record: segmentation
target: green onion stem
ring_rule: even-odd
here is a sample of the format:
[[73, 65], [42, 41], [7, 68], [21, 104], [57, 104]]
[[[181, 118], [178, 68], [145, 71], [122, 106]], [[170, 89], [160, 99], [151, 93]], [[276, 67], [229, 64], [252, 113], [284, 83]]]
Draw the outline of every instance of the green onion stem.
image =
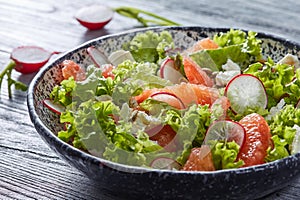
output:
[[[153, 24], [165, 26], [173, 26], [171, 25], [179, 26], [180, 24], [163, 17], [157, 15], [153, 13], [139, 9], [130, 7], [117, 7], [119, 8], [115, 8], [114, 11], [123, 16], [135, 19], [141, 23], [146, 27], [150, 25], [151, 24]], [[155, 20], [147, 19], [138, 15], [143, 14], [149, 16], [155, 19], [157, 20]]]

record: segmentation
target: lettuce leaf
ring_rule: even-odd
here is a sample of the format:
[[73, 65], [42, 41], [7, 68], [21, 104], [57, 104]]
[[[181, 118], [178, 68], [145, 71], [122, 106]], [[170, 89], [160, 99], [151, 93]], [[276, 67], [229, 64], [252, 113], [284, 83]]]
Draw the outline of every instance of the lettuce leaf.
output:
[[231, 29], [231, 30], [225, 33], [220, 33], [215, 35], [213, 39], [219, 46], [221, 48], [209, 50], [203, 50], [190, 54], [190, 57], [202, 67], [210, 68], [214, 71], [222, 70], [222, 65], [224, 65], [227, 61], [229, 59], [236, 63], [243, 69], [247, 68], [249, 64], [259, 60], [262, 58], [261, 47], [261, 40], [256, 38], [257, 33], [250, 31], [246, 33], [240, 30], [235, 30]]
[[70, 78], [61, 82], [60, 85], [57, 85], [53, 88], [51, 93], [50, 94], [50, 99], [54, 101], [52, 102], [59, 102], [61, 105], [66, 106], [72, 103], [72, 93], [76, 86], [76, 83], [73, 77], [70, 77]]
[[114, 70], [113, 68], [113, 72], [120, 80], [118, 81], [122, 81], [135, 75], [135, 74], [139, 72], [143, 72], [150, 75], [156, 75], [156, 73], [158, 69], [159, 68], [157, 64], [152, 63], [148, 62], [133, 62], [129, 60], [127, 60], [122, 63], [118, 65]]
[[225, 33], [223, 32], [221, 32], [217, 34], [213, 37], [213, 39], [220, 47], [224, 47], [234, 45], [241, 44], [245, 42], [246, 34], [244, 31], [237, 30], [231, 29], [229, 31]]
[[113, 120], [110, 116], [113, 108], [111, 102], [97, 102], [90, 100], [85, 102], [81, 103], [74, 114], [74, 123], [79, 136], [81, 141], [85, 147], [86, 151], [92, 152], [97, 155], [101, 155], [104, 151], [109, 142], [109, 136], [111, 137], [115, 130], [115, 125]]
[[124, 43], [122, 48], [125, 50], [130, 51], [132, 55], [137, 62], [147, 62], [156, 63], [160, 60], [165, 57], [165, 49], [174, 47], [173, 39], [170, 33], [166, 31], [163, 31], [159, 33], [157, 33], [153, 31], [147, 31], [144, 33], [140, 33], [135, 36], [130, 42], [126, 43]]
[[296, 74], [293, 66], [286, 64], [275, 64], [273, 60], [269, 58], [265, 64], [259, 63], [255, 63], [249, 66], [244, 72], [244, 73], [253, 75], [257, 77], [261, 80], [265, 87], [268, 98], [268, 109], [277, 105], [281, 98], [284, 98], [287, 103], [291, 104], [296, 104], [298, 100], [300, 93], [298, 89], [300, 89], [300, 81], [298, 80], [297, 73], [300, 73], [298, 69]]
[[229, 59], [238, 64], [241, 68], [242, 69], [249, 65], [250, 63], [250, 55], [245, 52], [242, 51], [241, 46], [242, 45], [231, 45], [233, 46], [228, 46], [214, 50], [204, 50], [208, 53], [212, 60], [214, 60], [214, 61], [217, 66], [219, 70], [222, 70], [222, 65], [224, 65], [227, 61]]
[[271, 132], [272, 135], [277, 135], [281, 138], [285, 140], [289, 146], [292, 142], [296, 131], [293, 127], [295, 124], [299, 126], [300, 124], [300, 109], [295, 108], [293, 105], [285, 105], [281, 111], [279, 112], [273, 117], [268, 122]]
[[285, 139], [280, 138], [278, 135], [273, 135], [271, 139], [272, 139], [274, 147], [272, 148], [268, 148], [267, 152], [267, 156], [265, 157], [265, 161], [268, 162], [269, 162], [284, 158], [290, 155], [286, 147], [288, 144]]
[[181, 165], [184, 165], [190, 153], [190, 150], [194, 147], [200, 147], [204, 139], [206, 131], [213, 119], [208, 105], [193, 105], [185, 110], [178, 110], [174, 108], [163, 102], [160, 102], [152, 99], [148, 99], [140, 104], [141, 108], [145, 110], [153, 116], [157, 117], [163, 125], [170, 125], [177, 133], [175, 138], [176, 142], [177, 149], [172, 158], [176, 159]]
[[286, 85], [287, 89], [287, 94], [289, 94], [285, 96], [284, 99], [288, 104], [292, 104], [296, 106], [300, 99], [299, 100], [300, 94], [300, 68], [298, 68], [295, 73], [293, 77], [293, 81], [290, 83]]
[[238, 168], [242, 166], [245, 163], [241, 160], [236, 160], [240, 149], [239, 145], [234, 142], [235, 141], [229, 142], [219, 141], [215, 141], [215, 144], [211, 145], [214, 147], [211, 150], [213, 158], [214, 165], [217, 170], [224, 169]]
[[123, 103], [129, 103], [131, 97], [140, 94], [143, 90], [148, 89], [155, 88], [159, 88], [171, 85], [171, 82], [155, 75], [158, 69], [158, 65], [151, 63], [142, 63], [132, 62], [128, 60], [118, 65], [113, 71], [114, 75], [115, 73], [114, 87], [111, 95], [114, 103], [120, 107], [121, 107]]
[[[143, 116], [138, 113], [134, 113], [128, 105], [124, 104], [121, 109], [118, 113], [117, 111], [119, 120], [115, 127], [116, 128], [111, 138], [112, 144], [107, 146], [104, 153], [103, 152], [103, 157], [109, 160], [120, 163], [139, 166], [145, 166], [151, 162], [156, 156], [160, 155], [161, 151], [162, 153], [164, 149], [155, 142], [150, 140], [148, 135], [143, 131], [147, 125], [142, 122], [143, 120]], [[134, 121], [133, 118], [137, 118]]]
[[176, 137], [177, 137], [179, 142], [178, 143], [179, 150], [177, 152], [178, 157], [176, 159], [180, 164], [184, 165], [189, 155], [192, 148], [195, 147], [199, 147], [202, 143], [204, 139], [206, 131], [210, 124], [212, 123], [211, 114], [207, 105], [204, 106], [200, 105], [192, 105], [183, 115], [181, 121], [179, 129], [178, 129]]
[[247, 33], [241, 30], [237, 30], [231, 29], [226, 33], [222, 33], [216, 34], [213, 39], [220, 47], [227, 47], [237, 45], [241, 47], [241, 52], [246, 53], [247, 53], [252, 56], [257, 56], [255, 57], [259, 58], [262, 56], [261, 51], [261, 45], [260, 47], [261, 42], [262, 41], [256, 38], [257, 34], [256, 32], [250, 31]]
[[296, 132], [295, 125], [300, 126], [300, 109], [295, 108], [293, 105], [286, 105], [269, 120], [268, 121], [269, 126], [271, 131], [273, 143], [274, 143], [274, 148], [272, 149], [268, 149], [268, 154], [266, 158], [266, 161], [271, 161], [283, 158], [289, 155], [290, 155], [291, 150], [294, 139]]
[[89, 67], [88, 65], [86, 78], [84, 81], [80, 81], [76, 82], [76, 86], [72, 94], [72, 101], [80, 102], [84, 102], [95, 98], [98, 86], [100, 83], [101, 78], [103, 81], [102, 72], [99, 67], [98, 68], [93, 65], [90, 65]]
[[71, 144], [75, 147], [80, 149], [84, 149], [85, 151], [85, 148], [81, 141], [80, 142], [80, 138], [78, 135], [76, 128], [74, 124], [74, 119], [73, 115], [70, 111], [66, 111], [66, 112], [61, 113], [60, 120], [60, 122], [65, 124], [65, 130], [62, 130], [58, 132], [58, 138], [59, 138], [63, 141]]

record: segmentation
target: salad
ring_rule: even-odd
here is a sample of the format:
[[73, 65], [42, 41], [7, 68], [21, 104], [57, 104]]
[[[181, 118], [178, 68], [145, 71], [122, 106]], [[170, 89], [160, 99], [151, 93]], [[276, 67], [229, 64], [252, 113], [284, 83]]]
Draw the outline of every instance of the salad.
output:
[[49, 98], [43, 102], [46, 106], [60, 115], [60, 122], [66, 127], [57, 134], [60, 139], [92, 155], [123, 164], [150, 168], [195, 171], [210, 171], [245, 167], [261, 164], [283, 158], [296, 153], [300, 150], [300, 111], [298, 103], [300, 95], [300, 75], [299, 62], [296, 56], [288, 54], [280, 60], [276, 61], [262, 54], [261, 41], [255, 32], [246, 32], [232, 29], [227, 32], [221, 32], [210, 38], [204, 38], [190, 45], [189, 49], [179, 49], [175, 45], [171, 34], [167, 31], [157, 32], [149, 31], [137, 34], [131, 41], [124, 43], [121, 49], [106, 57], [95, 47], [89, 47], [87, 51], [94, 64], [84, 68], [70, 59], [61, 62], [63, 81], [53, 88]]

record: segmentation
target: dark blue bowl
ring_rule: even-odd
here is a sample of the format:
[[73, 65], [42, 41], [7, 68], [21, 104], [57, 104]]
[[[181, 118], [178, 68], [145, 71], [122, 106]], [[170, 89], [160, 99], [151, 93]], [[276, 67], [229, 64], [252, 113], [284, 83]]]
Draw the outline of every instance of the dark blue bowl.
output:
[[[216, 28], [192, 27], [159, 27], [157, 28], [148, 28], [135, 30], [118, 34], [101, 37], [86, 43], [74, 49], [67, 52], [41, 69], [31, 82], [28, 93], [28, 106], [31, 119], [37, 131], [46, 143], [62, 158], [92, 179], [96, 180], [99, 184], [104, 192], [115, 194], [119, 197], [131, 199], [253, 199], [262, 197], [284, 187], [294, 179], [296, 178], [300, 171], [300, 153], [288, 157], [277, 161], [255, 166], [240, 169], [224, 170], [212, 172], [192, 172], [150, 169], [119, 164], [108, 161], [91, 155], [77, 149], [59, 139], [56, 134], [62, 128], [57, 115], [50, 111], [41, 104], [42, 100], [49, 97], [52, 88], [62, 80], [61, 72], [59, 63], [66, 59], [70, 59], [84, 66], [87, 66], [92, 63], [85, 49], [90, 46], [95, 46], [101, 49], [107, 55], [116, 50], [121, 48], [122, 43], [129, 40], [139, 32], [144, 32], [150, 29], [159, 32], [165, 30], [169, 30], [174, 37], [176, 45], [185, 49], [195, 41], [205, 37], [211, 36], [220, 31], [228, 31], [228, 29]], [[275, 60], [278, 60], [288, 53], [294, 54], [300, 57], [300, 46], [296, 43], [264, 33], [259, 33], [259, 37], [263, 42], [262, 46], [264, 55], [268, 55]]]

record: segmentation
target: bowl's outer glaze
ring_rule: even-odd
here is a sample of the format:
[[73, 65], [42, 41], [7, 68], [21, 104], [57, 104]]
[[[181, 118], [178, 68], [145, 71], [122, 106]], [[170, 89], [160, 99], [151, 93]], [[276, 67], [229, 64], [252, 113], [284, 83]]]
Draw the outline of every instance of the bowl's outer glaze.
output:
[[[56, 133], [63, 127], [59, 122], [59, 117], [41, 104], [42, 99], [48, 98], [53, 87], [59, 83], [62, 79], [60, 63], [66, 59], [71, 59], [85, 67], [92, 63], [91, 59], [87, 56], [86, 48], [90, 46], [95, 46], [107, 56], [112, 52], [121, 48], [122, 43], [129, 40], [139, 32], [143, 32], [150, 30], [160, 32], [164, 30], [170, 31], [174, 38], [176, 46], [185, 49], [191, 46], [193, 42], [205, 37], [209, 37], [218, 32], [226, 31], [229, 29], [216, 28], [194, 27], [158, 27], [156, 28], [148, 28], [133, 30], [119, 34], [101, 37], [88, 42], [64, 54], [51, 63], [41, 69], [30, 85], [28, 93], [28, 106], [31, 119], [37, 131], [43, 139], [56, 153], [70, 164], [97, 182], [103, 192], [107, 192], [124, 198], [133, 199], [236, 199], [253, 199], [261, 197], [284, 187], [298, 175], [300, 171], [300, 153], [281, 160], [261, 165], [239, 169], [231, 170], [225, 170], [214, 172], [190, 172], [148, 169], [123, 165], [104, 160], [85, 153], [63, 142], [56, 137]], [[268, 55], [276, 61], [283, 57], [285, 54], [290, 53], [300, 57], [300, 45], [268, 34], [259, 33], [258, 36], [263, 42], [262, 46], [264, 55]]]

